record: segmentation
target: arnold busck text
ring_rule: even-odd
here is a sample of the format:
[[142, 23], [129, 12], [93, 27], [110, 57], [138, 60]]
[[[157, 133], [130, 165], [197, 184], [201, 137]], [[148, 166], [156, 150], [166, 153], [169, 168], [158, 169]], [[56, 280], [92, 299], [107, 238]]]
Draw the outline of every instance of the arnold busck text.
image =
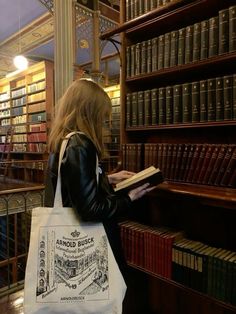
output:
[[74, 242], [76, 241], [71, 241], [59, 240], [59, 238], [56, 242], [56, 244], [61, 246], [68, 247], [80, 247], [85, 245], [94, 243], [94, 237], [90, 237], [92, 238], [89, 238], [81, 240]]

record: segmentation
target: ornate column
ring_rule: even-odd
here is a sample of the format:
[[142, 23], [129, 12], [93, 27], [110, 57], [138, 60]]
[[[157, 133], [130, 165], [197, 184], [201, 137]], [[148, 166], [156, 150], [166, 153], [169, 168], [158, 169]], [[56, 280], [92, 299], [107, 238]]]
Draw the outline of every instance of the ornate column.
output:
[[54, 0], [54, 36], [55, 40], [54, 55], [54, 60], [55, 76], [54, 80], [55, 84], [55, 104], [59, 100], [64, 93], [67, 88], [73, 80], [73, 75], [74, 71], [73, 67], [75, 62], [75, 9], [74, 0]]

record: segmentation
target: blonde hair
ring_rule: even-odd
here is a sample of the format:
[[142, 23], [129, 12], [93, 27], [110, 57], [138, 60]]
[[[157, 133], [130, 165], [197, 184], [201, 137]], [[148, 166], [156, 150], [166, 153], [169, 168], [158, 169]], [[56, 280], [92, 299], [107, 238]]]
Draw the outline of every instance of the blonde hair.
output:
[[73, 131], [82, 131], [87, 137], [91, 139], [97, 149], [98, 153], [100, 157], [104, 155], [103, 130], [103, 125], [106, 119], [109, 119], [111, 114], [111, 102], [109, 97], [105, 91], [98, 85], [95, 82], [82, 79], [73, 82], [59, 101], [55, 117], [53, 121], [49, 139], [49, 150], [52, 152], [57, 152], [59, 151], [62, 139], [69, 133]]

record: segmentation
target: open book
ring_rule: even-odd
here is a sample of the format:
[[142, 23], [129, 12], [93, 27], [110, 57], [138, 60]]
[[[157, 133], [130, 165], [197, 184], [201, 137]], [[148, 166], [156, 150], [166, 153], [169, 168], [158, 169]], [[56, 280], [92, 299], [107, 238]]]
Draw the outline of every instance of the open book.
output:
[[115, 192], [122, 190], [130, 190], [142, 185], [145, 183], [150, 183], [151, 187], [159, 184], [164, 181], [164, 179], [161, 172], [159, 168], [155, 168], [154, 166], [151, 166], [137, 173], [131, 177], [117, 184], [116, 185], [114, 189]]

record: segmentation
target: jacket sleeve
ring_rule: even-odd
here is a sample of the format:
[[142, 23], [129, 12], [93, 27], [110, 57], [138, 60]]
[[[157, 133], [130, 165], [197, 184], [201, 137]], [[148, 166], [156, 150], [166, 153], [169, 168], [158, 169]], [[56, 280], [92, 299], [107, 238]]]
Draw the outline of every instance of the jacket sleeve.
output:
[[62, 161], [61, 169], [62, 187], [62, 193], [63, 201], [67, 198], [67, 203], [71, 204], [72, 207], [76, 209], [83, 220], [88, 221], [102, 221], [124, 213], [131, 205], [131, 201], [128, 195], [117, 195], [106, 190], [97, 182], [96, 175], [96, 150], [93, 144], [87, 140], [83, 144], [71, 145], [68, 146]]

